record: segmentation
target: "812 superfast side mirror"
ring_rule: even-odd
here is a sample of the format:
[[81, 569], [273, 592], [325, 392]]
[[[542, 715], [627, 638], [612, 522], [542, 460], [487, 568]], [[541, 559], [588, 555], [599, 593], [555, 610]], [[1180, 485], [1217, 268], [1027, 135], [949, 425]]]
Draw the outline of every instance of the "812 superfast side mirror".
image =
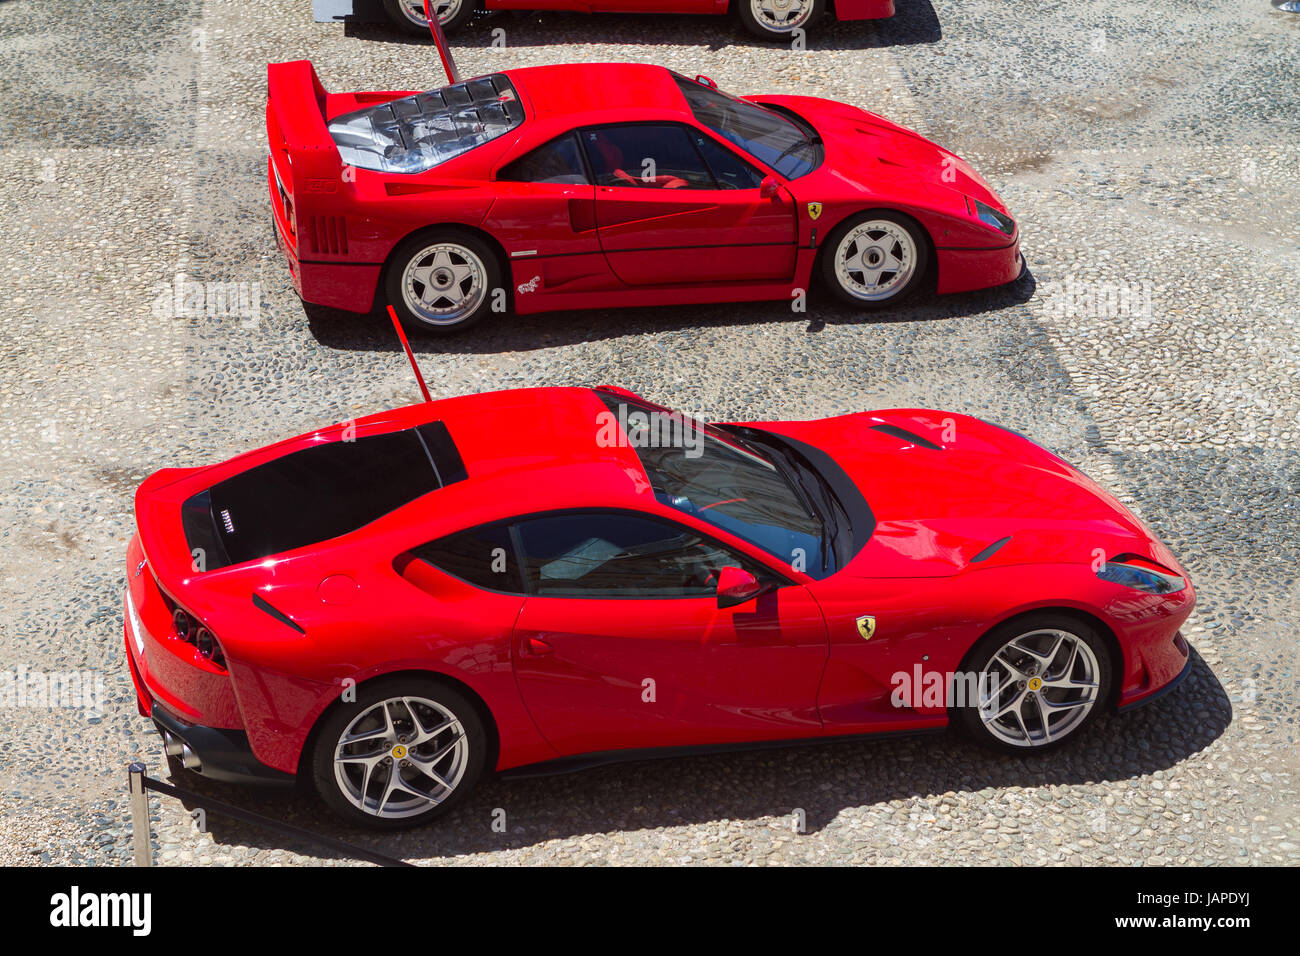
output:
[[731, 566], [720, 569], [716, 593], [717, 597], [717, 604], [720, 609], [735, 606], [746, 602], [758, 596], [766, 589], [753, 574], [738, 567]]

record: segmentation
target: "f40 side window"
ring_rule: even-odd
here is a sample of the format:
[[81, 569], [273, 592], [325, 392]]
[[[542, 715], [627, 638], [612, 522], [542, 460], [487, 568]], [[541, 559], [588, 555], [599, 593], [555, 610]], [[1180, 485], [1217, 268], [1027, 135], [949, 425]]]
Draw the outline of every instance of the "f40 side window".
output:
[[518, 523], [524, 569], [531, 595], [603, 598], [660, 598], [714, 596], [718, 571], [725, 566], [740, 566], [755, 572], [754, 566], [716, 543], [683, 526], [619, 512], [587, 512], [536, 517]]
[[763, 177], [759, 171], [736, 155], [705, 135], [698, 133], [693, 133], [692, 138], [709, 167], [720, 188], [727, 189], [756, 189], [761, 186]]
[[533, 150], [502, 168], [496, 179], [502, 181], [559, 184], [587, 184], [589, 180], [574, 133], [569, 133]]
[[517, 564], [508, 524], [500, 524], [474, 528], [438, 539], [414, 549], [411, 553], [442, 571], [478, 587], [498, 592], [523, 593], [524, 589], [522, 573]]
[[671, 189], [716, 189], [713, 177], [694, 145], [685, 127], [671, 124], [632, 124], [582, 130], [581, 136], [597, 185]]

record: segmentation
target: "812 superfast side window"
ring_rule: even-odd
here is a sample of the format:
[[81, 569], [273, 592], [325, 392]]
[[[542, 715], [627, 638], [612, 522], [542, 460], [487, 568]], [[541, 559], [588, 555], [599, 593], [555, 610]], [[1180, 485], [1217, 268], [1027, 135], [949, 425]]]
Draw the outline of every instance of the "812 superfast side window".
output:
[[758, 570], [726, 549], [683, 526], [621, 512], [584, 512], [541, 516], [519, 522], [518, 526], [530, 593], [540, 596], [607, 598], [670, 598], [713, 596], [716, 592], [716, 572], [729, 565]]
[[416, 556], [444, 572], [478, 587], [493, 591], [512, 593], [522, 593], [524, 589], [521, 569], [518, 565], [508, 525], [498, 524], [474, 528], [439, 539], [412, 550]]
[[597, 185], [671, 189], [717, 189], [712, 175], [693, 143], [685, 127], [672, 124], [628, 124], [583, 130], [582, 139]]
[[533, 150], [502, 168], [497, 177], [499, 181], [557, 184], [587, 184], [589, 180], [575, 136], [570, 133], [549, 142]]

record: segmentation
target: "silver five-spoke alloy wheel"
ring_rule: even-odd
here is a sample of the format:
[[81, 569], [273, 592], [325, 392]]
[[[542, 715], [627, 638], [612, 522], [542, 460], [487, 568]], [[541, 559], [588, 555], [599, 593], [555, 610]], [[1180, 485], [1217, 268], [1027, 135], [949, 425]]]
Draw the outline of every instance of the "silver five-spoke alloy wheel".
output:
[[814, 11], [814, 3], [810, 0], [749, 0], [750, 11], [754, 21], [764, 29], [773, 33], [788, 33], [797, 28], [805, 26]]
[[850, 229], [841, 239], [835, 251], [835, 276], [842, 289], [852, 297], [865, 302], [878, 302], [891, 298], [907, 286], [918, 266], [917, 244], [907, 229], [893, 221], [881, 219], [863, 222]]
[[334, 777], [340, 793], [356, 808], [369, 815], [384, 819], [402, 819], [424, 813], [446, 800], [458, 787], [468, 766], [469, 750], [466, 729], [456, 715], [443, 705], [423, 697], [403, 696], [385, 699], [368, 707], [347, 725], [334, 747]]
[[454, 242], [439, 242], [423, 248], [408, 260], [402, 275], [401, 290], [405, 305], [422, 322], [435, 326], [455, 325], [474, 313], [484, 301], [487, 293], [487, 270], [485, 264], [473, 250]]
[[1097, 703], [1100, 691], [1100, 666], [1094, 651], [1081, 637], [1064, 630], [1043, 628], [1025, 632], [1005, 642], [990, 659], [979, 676], [979, 717], [988, 733], [998, 740], [1014, 747], [1033, 748], [1060, 740], [1081, 725]]
[[[428, 21], [426, 17], [423, 0], [401, 0], [400, 9], [404, 16], [412, 23], [422, 28], [428, 29]], [[431, 5], [438, 19], [440, 24], [445, 24], [458, 12], [464, 0], [432, 0]]]

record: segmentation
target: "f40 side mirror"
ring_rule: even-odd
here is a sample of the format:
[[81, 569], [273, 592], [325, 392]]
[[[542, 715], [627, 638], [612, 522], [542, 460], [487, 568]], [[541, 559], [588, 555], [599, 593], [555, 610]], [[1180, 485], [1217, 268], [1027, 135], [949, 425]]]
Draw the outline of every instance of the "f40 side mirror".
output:
[[781, 189], [779, 181], [774, 177], [769, 175], [764, 178], [760, 185], [760, 196], [765, 199], [769, 199], [775, 201], [779, 199]]
[[752, 573], [737, 567], [729, 566], [721, 569], [719, 573], [716, 593], [718, 609], [731, 607], [744, 603], [756, 597], [766, 589]]

